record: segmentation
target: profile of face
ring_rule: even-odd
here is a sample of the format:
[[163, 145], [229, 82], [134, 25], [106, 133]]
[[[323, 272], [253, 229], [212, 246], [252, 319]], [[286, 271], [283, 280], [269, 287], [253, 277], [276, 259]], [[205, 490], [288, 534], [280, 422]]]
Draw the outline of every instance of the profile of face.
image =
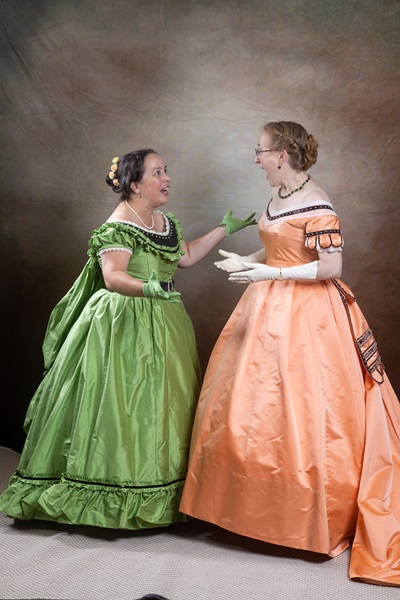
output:
[[281, 175], [278, 169], [280, 151], [274, 150], [271, 149], [272, 143], [271, 137], [265, 130], [260, 136], [256, 149], [256, 154], [254, 162], [259, 165], [261, 169], [265, 170], [266, 174], [266, 178], [272, 188], [281, 185]]
[[154, 153], [146, 155], [144, 162], [144, 173], [142, 179], [136, 183], [132, 182], [131, 187], [134, 194], [139, 194], [142, 199], [151, 206], [156, 208], [167, 204], [170, 190], [170, 178], [168, 174], [167, 167], [162, 157]]

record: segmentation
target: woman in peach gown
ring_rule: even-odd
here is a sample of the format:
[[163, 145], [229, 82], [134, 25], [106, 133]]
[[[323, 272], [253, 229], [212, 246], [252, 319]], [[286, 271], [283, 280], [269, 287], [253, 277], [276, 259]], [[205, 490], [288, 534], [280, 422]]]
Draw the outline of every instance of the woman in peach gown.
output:
[[255, 162], [264, 170], [274, 193], [258, 224], [263, 249], [248, 257], [220, 251], [226, 258], [215, 265], [229, 273], [229, 281], [249, 284], [215, 345], [205, 376], [195, 420], [191, 446], [189, 470], [180, 507], [180, 511], [238, 534], [271, 543], [336, 556], [351, 546], [350, 577], [381, 585], [400, 585], [400, 405], [384, 371], [374, 337], [350, 289], [337, 278], [341, 276], [343, 240], [339, 219], [328, 197], [306, 171], [316, 162], [318, 142], [300, 125], [289, 121], [266, 124], [256, 149]]

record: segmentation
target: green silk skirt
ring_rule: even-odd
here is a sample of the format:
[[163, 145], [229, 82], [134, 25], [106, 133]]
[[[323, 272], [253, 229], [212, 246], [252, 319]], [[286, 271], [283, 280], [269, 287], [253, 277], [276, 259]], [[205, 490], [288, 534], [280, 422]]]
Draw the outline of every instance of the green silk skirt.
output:
[[178, 511], [186, 473], [191, 430], [201, 382], [200, 370], [192, 323], [181, 301], [173, 303], [155, 299], [126, 297], [100, 288], [90, 298], [73, 324], [30, 404], [25, 422], [27, 437], [18, 466], [0, 500], [0, 510], [17, 519], [43, 519], [63, 523], [91, 525], [110, 528], [135, 529], [158, 527], [186, 520], [186, 516]]

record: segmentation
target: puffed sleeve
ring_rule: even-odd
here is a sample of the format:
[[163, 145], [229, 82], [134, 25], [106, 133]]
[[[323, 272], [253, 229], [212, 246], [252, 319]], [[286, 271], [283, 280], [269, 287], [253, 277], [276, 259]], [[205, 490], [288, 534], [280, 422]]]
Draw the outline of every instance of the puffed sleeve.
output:
[[92, 235], [89, 241], [89, 246], [88, 255], [100, 257], [102, 253], [109, 251], [118, 250], [129, 252], [131, 255], [136, 246], [136, 237], [124, 230], [123, 225], [121, 226], [117, 223], [111, 223], [109, 224], [105, 224], [98, 229], [93, 231]]
[[305, 246], [311, 250], [316, 250], [319, 252], [328, 252], [341, 251], [343, 247], [344, 242], [339, 219], [335, 214], [330, 214], [328, 215], [323, 215], [312, 218], [306, 223], [305, 238]]

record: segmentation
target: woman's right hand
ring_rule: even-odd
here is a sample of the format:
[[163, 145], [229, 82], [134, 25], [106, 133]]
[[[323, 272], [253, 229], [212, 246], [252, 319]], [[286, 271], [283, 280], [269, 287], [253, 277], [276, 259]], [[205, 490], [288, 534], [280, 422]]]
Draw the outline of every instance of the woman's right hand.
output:
[[244, 266], [244, 263], [249, 262], [254, 262], [253, 258], [257, 253], [255, 255], [245, 256], [241, 256], [235, 253], [226, 251], [219, 249], [218, 251], [221, 255], [226, 257], [224, 260], [218, 261], [213, 264], [218, 268], [230, 273], [245, 270], [247, 270], [249, 267]]
[[143, 296], [145, 297], [158, 299], [165, 300], [170, 303], [174, 303], [179, 302], [180, 293], [175, 291], [167, 292], [162, 289], [158, 279], [157, 274], [154, 269], [151, 274], [148, 282], [143, 285]]
[[228, 252], [221, 249], [217, 250], [222, 256], [226, 257], [225, 259], [220, 261], [214, 262], [214, 265], [218, 268], [228, 272], [234, 272], [243, 270], [246, 267], [243, 267], [243, 262], [248, 260], [248, 257], [243, 257], [237, 254], [232, 252]]

